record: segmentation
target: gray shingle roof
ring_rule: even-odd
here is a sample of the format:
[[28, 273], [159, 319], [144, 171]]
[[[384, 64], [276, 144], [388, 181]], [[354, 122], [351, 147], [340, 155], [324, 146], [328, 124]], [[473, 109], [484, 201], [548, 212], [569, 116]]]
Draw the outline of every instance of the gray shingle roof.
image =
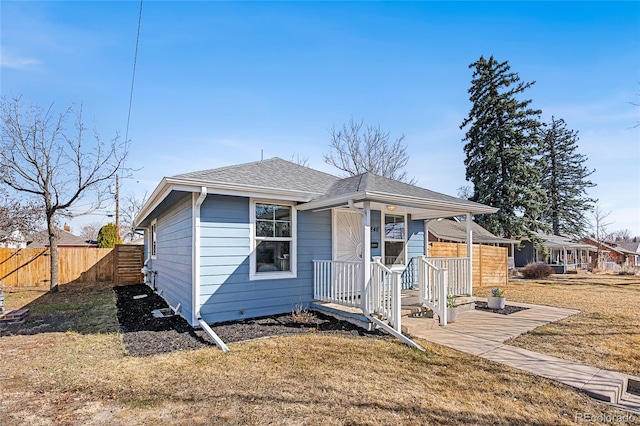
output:
[[[86, 241], [81, 237], [72, 234], [62, 229], [58, 229], [59, 237], [58, 246], [63, 247], [63, 246], [88, 247], [96, 247], [95, 243]], [[44, 248], [49, 246], [48, 233], [47, 229], [30, 235], [27, 239], [28, 244], [27, 245], [28, 248]]]
[[[454, 220], [446, 219], [429, 221], [429, 229], [437, 237], [443, 239], [448, 239], [460, 241], [466, 241], [466, 222], [458, 222]], [[499, 243], [505, 244], [518, 243], [518, 241], [500, 237], [493, 234], [476, 223], [472, 221], [473, 237], [473, 241], [476, 243], [495, 244], [493, 243], [501, 244]]]
[[617, 242], [618, 246], [630, 252], [636, 253], [640, 253], [640, 242]]
[[402, 182], [370, 173], [362, 174], [342, 179], [336, 182], [326, 191], [325, 195], [316, 200], [329, 199], [343, 195], [359, 193], [370, 192], [419, 198], [422, 199], [446, 202], [450, 202], [472, 206], [479, 206], [486, 207], [484, 205], [454, 197]]
[[323, 194], [334, 184], [339, 181], [338, 177], [275, 157], [266, 160], [207, 170], [199, 171], [177, 175], [172, 178], [193, 180], [211, 184], [232, 184], [259, 189], [266, 189], [296, 191], [312, 194]]

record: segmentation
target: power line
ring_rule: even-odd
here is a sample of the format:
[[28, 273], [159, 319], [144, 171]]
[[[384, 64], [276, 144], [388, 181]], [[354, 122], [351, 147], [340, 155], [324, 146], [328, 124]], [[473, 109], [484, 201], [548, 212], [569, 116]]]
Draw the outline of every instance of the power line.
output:
[[135, 76], [137, 60], [139, 43], [141, 23], [142, 13], [143, 0], [140, 0], [139, 16], [138, 23], [135, 50], [133, 66], [131, 85], [130, 96], [128, 110], [126, 129], [125, 136], [125, 144], [128, 144], [128, 136], [130, 123], [130, 119], [132, 107], [132, 103], [134, 88]]

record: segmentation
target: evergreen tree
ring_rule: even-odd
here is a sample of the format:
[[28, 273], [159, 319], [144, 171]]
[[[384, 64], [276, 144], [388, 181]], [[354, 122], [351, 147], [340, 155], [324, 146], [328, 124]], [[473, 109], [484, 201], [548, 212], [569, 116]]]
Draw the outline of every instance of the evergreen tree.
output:
[[473, 184], [473, 195], [471, 200], [499, 208], [498, 213], [476, 217], [477, 222], [495, 234], [516, 238], [529, 235], [540, 227], [539, 220], [545, 192], [540, 188], [540, 172], [534, 161], [539, 148], [540, 111], [528, 107], [532, 100], [520, 100], [516, 98], [536, 82], [522, 83], [517, 73], [511, 72], [507, 61], [500, 63], [491, 56], [487, 61], [482, 55], [479, 60], [468, 67], [474, 69], [469, 99], [473, 104], [468, 116], [461, 124], [460, 129], [467, 127], [464, 150], [465, 154], [466, 179]]
[[587, 213], [591, 210], [595, 200], [590, 198], [586, 195], [586, 188], [596, 186], [586, 178], [596, 170], [589, 170], [583, 165], [587, 157], [576, 152], [578, 145], [578, 132], [566, 128], [564, 120], [552, 117], [552, 121], [543, 131], [541, 158], [542, 188], [546, 191], [548, 203], [544, 212], [544, 219], [552, 228], [554, 235], [565, 233], [578, 236], [584, 234], [588, 225]]
[[98, 233], [97, 242], [99, 248], [113, 248], [117, 244], [122, 244], [122, 239], [117, 234], [116, 228], [114, 223], [109, 223], [103, 226]]

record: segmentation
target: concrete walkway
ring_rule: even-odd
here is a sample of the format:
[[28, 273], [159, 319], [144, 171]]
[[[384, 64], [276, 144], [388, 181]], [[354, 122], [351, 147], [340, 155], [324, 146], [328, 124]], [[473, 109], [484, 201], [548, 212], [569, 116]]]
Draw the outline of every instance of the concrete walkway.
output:
[[444, 327], [438, 326], [434, 319], [403, 317], [403, 329], [412, 336], [442, 345], [560, 382], [578, 389], [597, 399], [607, 402], [629, 411], [640, 414], [640, 396], [627, 392], [630, 379], [634, 389], [640, 388], [640, 379], [623, 374], [569, 361], [504, 344], [508, 340], [545, 324], [563, 319], [579, 312], [575, 310], [510, 302], [509, 305], [522, 306], [529, 309], [508, 315], [503, 315], [477, 310], [460, 313], [456, 322]]

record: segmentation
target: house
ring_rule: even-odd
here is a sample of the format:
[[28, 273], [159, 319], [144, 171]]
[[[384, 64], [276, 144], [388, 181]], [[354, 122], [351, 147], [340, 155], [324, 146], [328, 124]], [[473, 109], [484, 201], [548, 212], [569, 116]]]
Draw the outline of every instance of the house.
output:
[[[58, 247], [77, 248], [93, 248], [97, 247], [96, 241], [86, 240], [81, 237], [71, 234], [69, 226], [65, 226], [64, 229], [58, 229], [59, 238], [58, 243]], [[27, 237], [27, 248], [45, 248], [49, 247], [49, 238], [47, 230], [42, 230]]]
[[[444, 277], [457, 280], [454, 287], [471, 295], [471, 256], [472, 244], [468, 244], [467, 257], [448, 260], [448, 264], [425, 261], [425, 223], [431, 219], [466, 215], [469, 223], [472, 214], [489, 214], [498, 209], [368, 173], [351, 177], [341, 178], [277, 158], [266, 160], [163, 178], [135, 220], [136, 227], [145, 231], [146, 282], [157, 290], [173, 308], [192, 325], [207, 328], [207, 324], [291, 312], [296, 305], [307, 305], [319, 301], [360, 308], [369, 320], [383, 327], [389, 327], [379, 317], [392, 324], [392, 332], [400, 333], [400, 277], [410, 262], [418, 262], [421, 298], [438, 309], [445, 310], [446, 294], [436, 300], [429, 288], [445, 285]], [[467, 228], [467, 242], [473, 238], [473, 229]]]
[[6, 231], [0, 230], [0, 248], [10, 248], [15, 249], [26, 248], [26, 240], [22, 232], [18, 230]]
[[[427, 221], [428, 237], [428, 242], [443, 242], [464, 243], [466, 240], [466, 223], [456, 218], [452, 219], [438, 218], [439, 219]], [[509, 268], [514, 268], [514, 257], [515, 245], [520, 243], [520, 241], [496, 236], [475, 222], [472, 222], [473, 238], [474, 243], [478, 244], [507, 247], [508, 251], [508, 260]]]
[[620, 242], [603, 242], [591, 237], [584, 237], [580, 241], [594, 247], [593, 250], [600, 251], [601, 257], [597, 267], [603, 269], [609, 269], [616, 270], [624, 266], [634, 266], [637, 256], [637, 252], [624, 248]]
[[565, 273], [569, 270], [586, 269], [590, 268], [596, 252], [592, 246], [581, 242], [577, 242], [568, 237], [536, 232], [535, 236], [541, 241], [547, 252], [546, 257], [542, 248], [538, 247], [529, 239], [523, 239], [521, 246], [515, 251], [515, 263], [516, 267], [524, 267], [529, 263], [540, 262], [544, 262], [550, 265], [556, 273]]
[[628, 258], [628, 264], [631, 266], [640, 266], [640, 241], [628, 241], [626, 242], [619, 242], [617, 243], [620, 248], [624, 249], [628, 252], [634, 254], [630, 254]]

